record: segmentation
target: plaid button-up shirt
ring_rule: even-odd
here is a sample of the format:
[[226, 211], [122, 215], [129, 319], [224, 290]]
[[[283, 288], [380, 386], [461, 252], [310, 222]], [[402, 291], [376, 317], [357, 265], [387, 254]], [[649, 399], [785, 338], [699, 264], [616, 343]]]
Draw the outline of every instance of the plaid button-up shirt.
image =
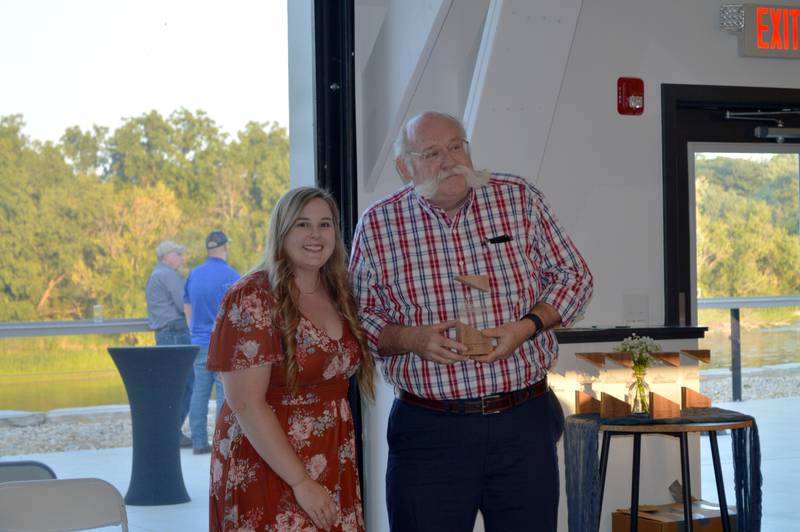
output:
[[[569, 325], [581, 313], [592, 292], [592, 276], [586, 263], [552, 214], [540, 191], [519, 177], [494, 173], [487, 185], [471, 190], [468, 199], [453, 218], [416, 194], [410, 185], [365, 210], [356, 229], [350, 264], [353, 286], [370, 349], [388, 382], [418, 396], [433, 399], [473, 398], [525, 388], [543, 378], [557, 355], [557, 341], [551, 329], [523, 343], [509, 358], [488, 364], [469, 361], [446, 365], [425, 360], [412, 353], [380, 357], [377, 351], [378, 339], [385, 325], [424, 326], [459, 318], [480, 328], [493, 327], [518, 320], [540, 302], [551, 304], [560, 314], [563, 325]], [[487, 275], [491, 290], [486, 294], [456, 281], [457, 275]], [[454, 329], [448, 335], [455, 339]]]

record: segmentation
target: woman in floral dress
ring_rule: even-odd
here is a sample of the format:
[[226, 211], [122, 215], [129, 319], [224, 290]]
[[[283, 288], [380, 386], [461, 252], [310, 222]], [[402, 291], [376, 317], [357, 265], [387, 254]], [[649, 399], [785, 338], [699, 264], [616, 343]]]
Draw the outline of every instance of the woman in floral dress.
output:
[[374, 396], [374, 364], [367, 354], [344, 264], [346, 255], [338, 226], [339, 214], [332, 197], [317, 188], [303, 187], [288, 191], [275, 206], [269, 226], [265, 257], [261, 265], [231, 288], [220, 307], [209, 350], [207, 369], [221, 372], [226, 399], [216, 424], [211, 462], [210, 531], [312, 531], [316, 530], [357, 531], [365, 530], [355, 453], [354, 426], [347, 398], [348, 378], [357, 373], [360, 389], [367, 398]]

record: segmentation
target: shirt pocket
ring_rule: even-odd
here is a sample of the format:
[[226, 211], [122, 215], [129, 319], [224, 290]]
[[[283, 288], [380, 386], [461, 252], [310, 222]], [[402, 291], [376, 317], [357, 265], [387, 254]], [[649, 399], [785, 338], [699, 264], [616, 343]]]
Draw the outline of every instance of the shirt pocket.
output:
[[491, 300], [499, 305], [501, 316], [498, 316], [498, 324], [518, 319], [531, 309], [536, 296], [536, 284], [534, 280], [536, 273], [536, 268], [531, 258], [525, 251], [525, 244], [521, 239], [517, 238], [509, 241], [495, 244], [489, 243], [484, 247], [483, 260], [485, 271], [490, 280], [491, 294]]

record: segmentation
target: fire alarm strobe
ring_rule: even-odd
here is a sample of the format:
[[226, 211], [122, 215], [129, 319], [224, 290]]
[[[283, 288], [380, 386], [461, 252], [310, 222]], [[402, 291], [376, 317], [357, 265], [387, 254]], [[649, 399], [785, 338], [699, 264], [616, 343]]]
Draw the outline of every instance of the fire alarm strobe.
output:
[[618, 78], [617, 89], [617, 105], [618, 113], [624, 115], [641, 115], [644, 110], [644, 84], [642, 79], [636, 78], [622, 77]]

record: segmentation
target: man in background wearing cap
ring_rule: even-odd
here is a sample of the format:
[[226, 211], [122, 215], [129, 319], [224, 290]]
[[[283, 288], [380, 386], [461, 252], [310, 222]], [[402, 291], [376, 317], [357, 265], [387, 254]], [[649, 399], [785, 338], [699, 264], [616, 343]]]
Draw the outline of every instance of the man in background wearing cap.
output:
[[190, 324], [192, 343], [201, 347], [194, 364], [194, 375], [195, 383], [191, 399], [189, 416], [193, 454], [208, 454], [211, 450], [208, 440], [207, 422], [208, 406], [212, 385], [216, 384], [216, 413], [219, 414], [224, 398], [222, 383], [218, 374], [207, 370], [206, 363], [209, 342], [217, 313], [224, 295], [230, 286], [240, 278], [239, 273], [227, 264], [229, 239], [222, 231], [212, 231], [206, 239], [206, 248], [208, 256], [205, 262], [191, 271], [184, 286], [183, 300], [185, 313]]
[[[192, 343], [183, 308], [183, 279], [177, 271], [184, 262], [183, 254], [187, 248], [167, 239], [156, 246], [157, 263], [150, 276], [146, 285], [146, 297], [149, 327], [155, 331], [155, 340], [157, 345], [184, 345]], [[179, 430], [188, 415], [194, 377], [190, 374], [185, 387], [182, 403]], [[180, 443], [183, 448], [191, 445], [190, 439], [181, 432]]]

